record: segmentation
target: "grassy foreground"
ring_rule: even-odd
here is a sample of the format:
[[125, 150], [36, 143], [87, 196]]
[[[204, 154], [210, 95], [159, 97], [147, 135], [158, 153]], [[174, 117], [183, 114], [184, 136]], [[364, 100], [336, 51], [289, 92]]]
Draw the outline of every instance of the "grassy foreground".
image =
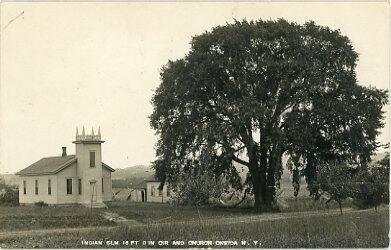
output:
[[[128, 219], [132, 219], [142, 223], [158, 223], [163, 222], [190, 221], [202, 219], [235, 217], [242, 216], [251, 216], [256, 214], [252, 208], [213, 207], [208, 206], [195, 208], [196, 207], [184, 206], [185, 207], [171, 205], [166, 203], [140, 203], [124, 201], [117, 201], [109, 204], [109, 210], [118, 214]], [[316, 201], [309, 197], [301, 197], [297, 198], [286, 198], [279, 204], [281, 212], [285, 213], [309, 211], [319, 211], [339, 208], [337, 203], [333, 201], [327, 204], [323, 201]], [[343, 203], [345, 208], [349, 208], [352, 207], [352, 203], [347, 201]]]
[[32, 230], [46, 228], [66, 228], [85, 227], [94, 226], [113, 225], [114, 223], [104, 219], [102, 216], [102, 210], [92, 210], [81, 206], [59, 207], [16, 206], [10, 207], [4, 206], [0, 206], [0, 232], [4, 231], [27, 230]]
[[236, 208], [208, 207], [201, 207], [197, 208], [188, 206], [176, 206], [165, 203], [130, 203], [126, 201], [112, 202], [109, 206], [110, 211], [114, 212], [128, 219], [132, 219], [142, 223], [158, 223], [165, 222], [188, 221], [211, 218], [220, 218], [250, 215], [255, 213], [252, 209]]
[[[121, 227], [107, 231], [99, 230], [83, 233], [74, 232], [55, 235], [48, 237], [41, 236], [37, 237], [15, 237], [0, 240], [0, 247], [80, 248], [87, 247], [107, 248], [152, 247], [214, 247], [237, 247], [290, 248], [384, 248], [389, 244], [388, 234], [389, 230], [389, 209], [383, 209], [378, 212], [368, 210], [348, 212], [342, 215], [334, 215], [319, 213], [319, 215], [299, 218], [293, 218], [270, 221], [239, 222], [231, 224], [219, 224], [217, 219], [214, 223], [185, 223], [149, 224], [144, 226], [132, 227]], [[183, 245], [175, 246], [172, 241], [183, 241]], [[167, 246], [159, 245], [159, 241], [167, 241]], [[241, 245], [242, 241], [246, 241], [246, 245]], [[114, 241], [119, 241], [116, 246]], [[143, 241], [148, 241], [144, 246]], [[122, 243], [128, 241], [128, 245]], [[149, 241], [154, 241], [153, 245]]]

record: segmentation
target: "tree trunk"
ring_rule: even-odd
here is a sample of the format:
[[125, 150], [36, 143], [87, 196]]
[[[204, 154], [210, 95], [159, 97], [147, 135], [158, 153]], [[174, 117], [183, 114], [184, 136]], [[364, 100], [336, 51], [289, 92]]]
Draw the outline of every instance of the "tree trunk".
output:
[[[252, 177], [254, 196], [254, 208], [256, 212], [261, 212], [262, 210], [262, 197], [261, 199], [262, 193], [261, 186], [258, 178], [258, 181], [254, 180], [257, 177], [252, 174], [253, 177]], [[259, 177], [259, 174], [258, 175]]]
[[265, 204], [270, 207], [272, 206], [275, 200], [275, 195], [276, 189], [275, 191], [276, 182], [275, 173], [276, 175], [276, 170], [280, 166], [277, 166], [279, 162], [279, 159], [281, 159], [281, 153], [279, 149], [278, 145], [277, 145], [273, 147], [273, 148], [270, 152], [269, 159], [269, 163], [267, 167], [266, 186]]
[[342, 215], [342, 202], [340, 201], [338, 201], [339, 206], [340, 210], [340, 214]]
[[266, 183], [261, 179], [263, 179], [261, 175], [262, 175], [261, 170], [258, 165], [258, 163], [256, 155], [256, 149], [255, 147], [248, 151], [248, 152], [250, 167], [249, 165], [249, 170], [251, 174], [251, 180], [253, 185], [254, 199], [254, 208], [256, 212], [261, 212], [262, 208], [263, 198], [263, 185]]

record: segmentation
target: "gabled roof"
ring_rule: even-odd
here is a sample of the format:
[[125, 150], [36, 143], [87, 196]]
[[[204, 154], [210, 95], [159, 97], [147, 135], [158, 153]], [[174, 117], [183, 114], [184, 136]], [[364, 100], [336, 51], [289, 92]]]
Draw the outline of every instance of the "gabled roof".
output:
[[42, 175], [55, 174], [59, 172], [73, 163], [77, 161], [75, 155], [69, 155], [67, 156], [63, 156], [49, 157], [43, 158], [24, 169], [16, 173], [16, 175]]
[[[67, 156], [63, 156], [49, 157], [43, 158], [24, 169], [16, 173], [16, 175], [26, 175], [30, 176], [39, 175], [45, 175], [56, 174], [77, 161], [77, 159], [75, 155], [69, 155]], [[102, 166], [108, 169], [109, 171], [114, 172], [115, 170], [106, 164], [102, 162]]]
[[106, 164], [102, 162], [102, 166], [108, 169], [109, 171], [113, 172], [116, 170], [112, 168]]
[[145, 179], [145, 182], [159, 182], [159, 181], [155, 176], [155, 174], [151, 174], [148, 178]]

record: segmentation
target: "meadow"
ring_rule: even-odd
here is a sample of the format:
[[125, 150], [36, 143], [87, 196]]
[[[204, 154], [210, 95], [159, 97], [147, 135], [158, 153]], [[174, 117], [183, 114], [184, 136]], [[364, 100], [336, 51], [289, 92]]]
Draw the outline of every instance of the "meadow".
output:
[[102, 214], [103, 210], [91, 210], [87, 208], [79, 206], [54, 207], [50, 206], [44, 207], [32, 206], [0, 206], [0, 232], [6, 231], [25, 230], [30, 230], [46, 228], [71, 228], [80, 227], [103, 226], [114, 225], [114, 223], [103, 218]]
[[[388, 222], [389, 212], [388, 207], [384, 207], [377, 212], [373, 210], [347, 210], [343, 215], [318, 212], [309, 216], [285, 218], [284, 219], [262, 220], [262, 215], [250, 220], [241, 220], [236, 217], [227, 223], [223, 223], [220, 219], [200, 221], [193, 223], [182, 221], [171, 223], [150, 223], [139, 226], [122, 226], [109, 230], [92, 230], [88, 232], [70, 232], [58, 234], [54, 234], [49, 237], [43, 235], [31, 237], [20, 236], [0, 239], [0, 247], [57, 248], [73, 248], [94, 247], [98, 248], [113, 247], [123, 248], [131, 246], [121, 244], [123, 242], [139, 241], [138, 245], [134, 245], [130, 247], [160, 247], [157, 242], [165, 240], [169, 243], [168, 247], [195, 247], [190, 243], [195, 241], [212, 242], [208, 247], [251, 247], [274, 248], [355, 248], [384, 248], [388, 246], [389, 220]], [[82, 245], [87, 241], [97, 242], [101, 241], [104, 245]], [[219, 245], [218, 242], [236, 242], [240, 245]], [[183, 241], [185, 245], [177, 246], [171, 245], [173, 241]], [[142, 241], [154, 241], [154, 245], [142, 245]], [[114, 240], [120, 242], [119, 245], [112, 245]], [[242, 241], [246, 241], [246, 245], [240, 246]], [[110, 245], [105, 244], [110, 241]]]

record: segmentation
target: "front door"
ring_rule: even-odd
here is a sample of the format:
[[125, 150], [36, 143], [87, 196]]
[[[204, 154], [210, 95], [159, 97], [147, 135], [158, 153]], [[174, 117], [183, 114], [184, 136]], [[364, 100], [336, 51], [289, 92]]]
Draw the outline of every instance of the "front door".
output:
[[90, 182], [90, 196], [91, 202], [96, 202], [97, 200], [97, 191], [96, 182]]

